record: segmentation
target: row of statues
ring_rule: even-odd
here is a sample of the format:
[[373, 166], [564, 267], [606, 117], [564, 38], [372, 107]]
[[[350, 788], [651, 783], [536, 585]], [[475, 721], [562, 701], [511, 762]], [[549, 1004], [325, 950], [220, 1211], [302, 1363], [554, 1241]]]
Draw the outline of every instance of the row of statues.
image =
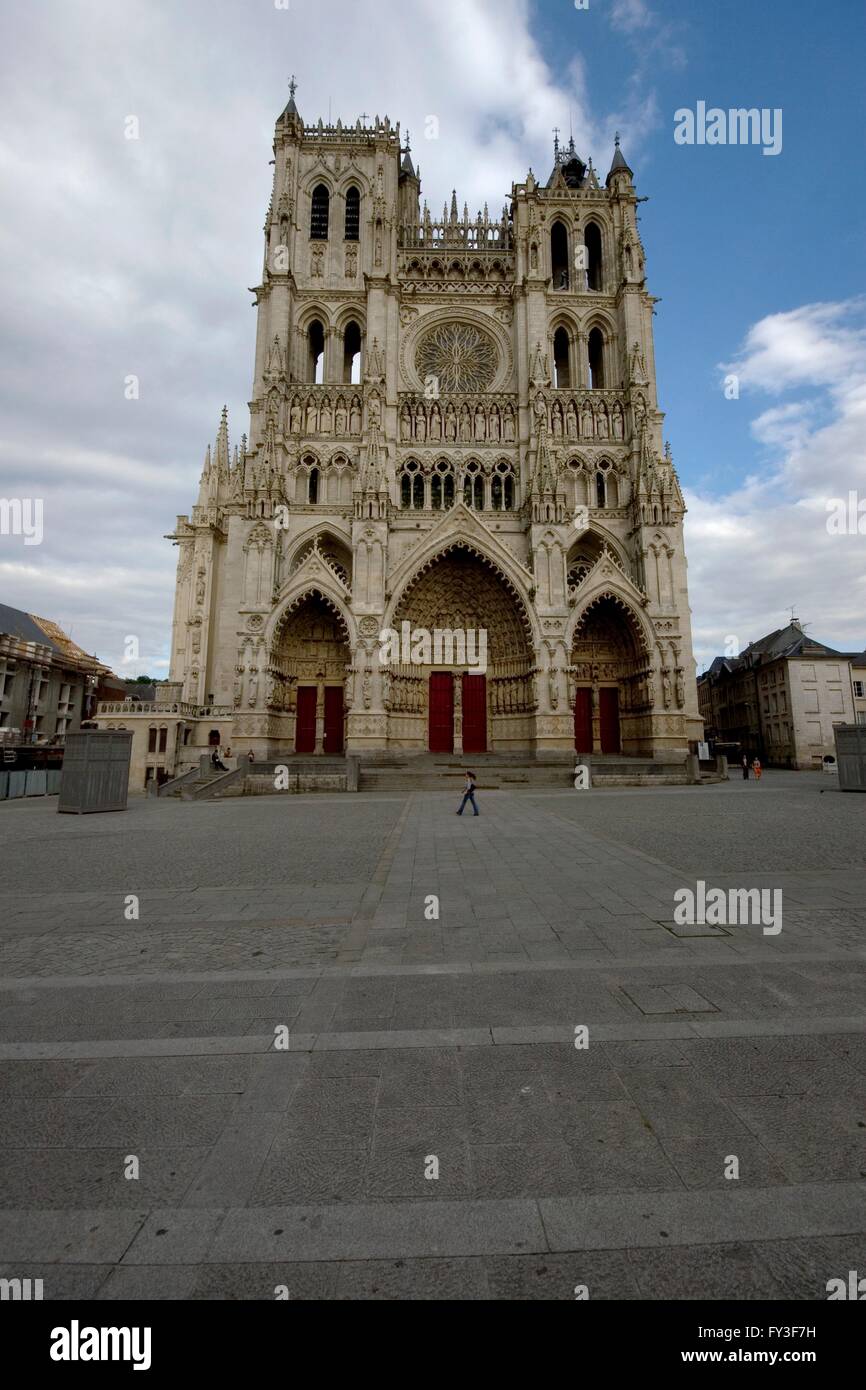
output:
[[413, 406], [406, 401], [400, 409], [400, 442], [468, 442], [515, 443], [515, 415], [513, 406], [509, 403], [501, 409], [498, 405], [485, 406], [478, 402], [473, 409], [466, 401], [458, 410], [450, 401], [443, 411], [437, 401], [426, 404], [419, 401]]

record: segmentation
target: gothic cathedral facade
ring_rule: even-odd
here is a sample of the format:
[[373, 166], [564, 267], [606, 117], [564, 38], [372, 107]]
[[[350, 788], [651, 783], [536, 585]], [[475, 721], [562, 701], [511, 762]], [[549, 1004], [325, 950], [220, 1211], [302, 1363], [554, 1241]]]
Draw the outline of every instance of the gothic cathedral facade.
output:
[[[170, 678], [204, 730], [216, 723], [223, 743], [262, 759], [304, 754], [518, 751], [563, 756], [568, 752], [679, 760], [701, 735], [688, 607], [682, 495], [670, 451], [664, 448], [655, 381], [652, 316], [631, 171], [618, 145], [604, 183], [570, 145], [555, 149], [553, 171], [545, 184], [529, 173], [500, 215], [460, 213], [455, 196], [438, 219], [420, 205], [420, 173], [391, 121], [305, 126], [292, 96], [275, 128], [273, 193], [266, 220], [249, 437], [231, 453], [225, 411], [191, 516], [179, 516], [172, 538], [179, 548]], [[383, 660], [382, 633], [454, 634], [454, 644], [419, 657], [403, 646]], [[486, 632], [485, 671], [468, 668], [458, 634]]]

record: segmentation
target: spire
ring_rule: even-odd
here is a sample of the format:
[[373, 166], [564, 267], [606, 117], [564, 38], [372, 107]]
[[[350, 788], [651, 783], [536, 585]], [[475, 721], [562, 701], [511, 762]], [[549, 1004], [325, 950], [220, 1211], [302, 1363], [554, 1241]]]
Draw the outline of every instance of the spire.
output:
[[610, 170], [606, 179], [606, 185], [609, 186], [613, 175], [618, 172], [625, 172], [630, 178], [633, 173], [623, 155], [620, 146], [620, 136], [618, 131], [615, 136], [615, 150]]
[[293, 118], [300, 119], [298, 110], [295, 102], [294, 95], [297, 87], [297, 83], [293, 74], [289, 82], [289, 100], [281, 114], [280, 119]]
[[214, 461], [218, 471], [228, 470], [229, 460], [229, 450], [227, 408], [224, 404], [221, 416], [220, 424], [217, 436]]
[[401, 166], [401, 172], [411, 177], [415, 177], [415, 170], [411, 158], [410, 134], [407, 128], [406, 135], [406, 143], [403, 152], [403, 158]]
[[456, 223], [459, 217], [458, 212], [456, 196], [456, 190], [452, 190], [452, 194], [450, 214], [450, 220]]

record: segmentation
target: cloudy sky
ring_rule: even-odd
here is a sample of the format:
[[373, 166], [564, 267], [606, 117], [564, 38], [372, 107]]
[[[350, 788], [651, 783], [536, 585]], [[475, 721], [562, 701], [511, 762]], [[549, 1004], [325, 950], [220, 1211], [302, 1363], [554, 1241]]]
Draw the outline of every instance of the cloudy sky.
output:
[[[855, 0], [727, 0], [723, 5], [672, 0], [543, 0], [382, 0], [374, 6], [331, 0], [4, 0], [0, 107], [0, 496], [44, 499], [44, 539], [39, 546], [0, 534], [0, 601], [59, 621], [80, 644], [125, 673], [166, 674], [175, 553], [163, 536], [193, 503], [204, 450], [227, 403], [233, 443], [246, 428], [255, 317], [246, 287], [259, 281], [273, 129], [294, 72], [304, 119], [388, 115], [410, 130], [426, 198], [438, 210], [456, 182], [459, 202], [500, 208], [513, 179], [549, 173], [554, 125], [605, 173], [618, 128], [641, 195], [650, 289], [660, 300], [656, 322], [659, 386], [666, 427], [687, 496], [691, 603], [699, 668], [733, 638], [741, 645], [782, 624], [791, 606], [816, 637], [851, 650], [866, 647], [866, 533], [829, 534], [827, 499], [866, 501], [866, 301], [864, 293], [864, 7]], [[766, 157], [759, 146], [684, 146], [674, 142], [675, 111], [706, 106], [782, 109], [782, 153]], [[122, 663], [126, 636], [139, 637], [141, 662]], [[125, 380], [138, 377], [139, 399], [126, 399]]]

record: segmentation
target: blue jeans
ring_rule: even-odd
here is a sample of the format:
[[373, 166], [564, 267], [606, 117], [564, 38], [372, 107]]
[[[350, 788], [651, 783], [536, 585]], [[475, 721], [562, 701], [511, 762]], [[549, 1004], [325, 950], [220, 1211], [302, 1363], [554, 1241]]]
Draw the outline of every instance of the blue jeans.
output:
[[467, 800], [471, 801], [473, 811], [476, 816], [479, 814], [474, 796], [474, 789], [468, 789], [465, 793], [459, 810], [457, 814], [462, 816]]

